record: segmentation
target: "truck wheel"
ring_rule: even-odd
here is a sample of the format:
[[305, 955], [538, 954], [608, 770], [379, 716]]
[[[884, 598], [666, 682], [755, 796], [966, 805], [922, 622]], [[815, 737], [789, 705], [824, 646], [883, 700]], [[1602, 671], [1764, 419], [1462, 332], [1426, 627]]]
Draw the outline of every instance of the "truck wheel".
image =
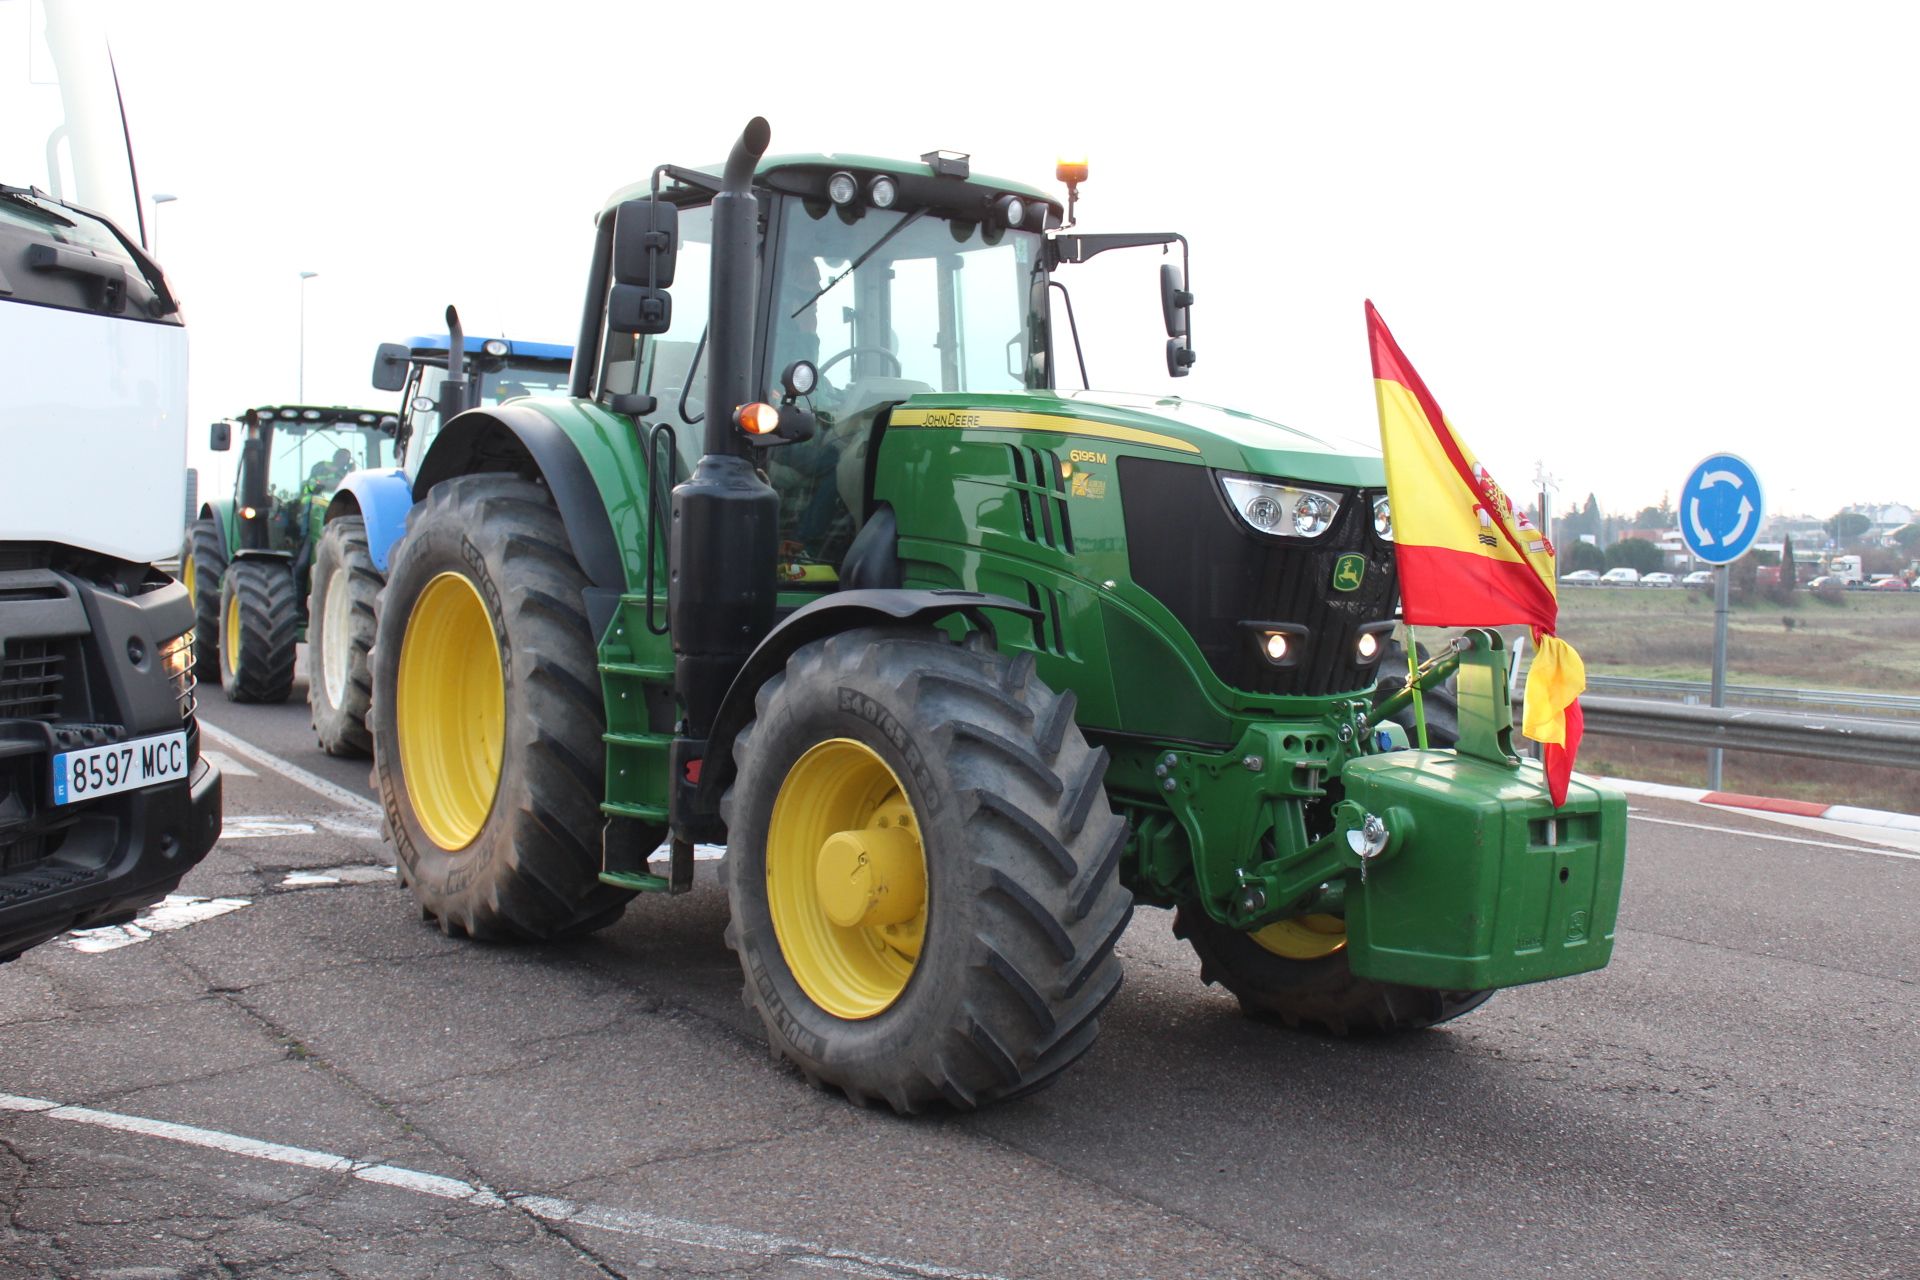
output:
[[308, 640], [308, 697], [311, 719], [320, 747], [331, 756], [365, 756], [371, 754], [372, 738], [366, 722], [372, 692], [368, 656], [374, 640], [376, 603], [383, 580], [372, 559], [363, 520], [359, 517], [340, 517], [327, 524], [317, 546], [312, 566]]
[[221, 609], [220, 664], [223, 688], [230, 701], [244, 703], [281, 703], [289, 696], [294, 674], [299, 618], [299, 607], [294, 582], [286, 564], [278, 560], [243, 560], [229, 565], [222, 580]]
[[210, 679], [220, 673], [220, 636], [222, 613], [222, 583], [229, 560], [218, 522], [212, 519], [199, 519], [188, 525], [181, 558], [181, 581], [195, 607], [195, 641], [196, 675]]
[[1490, 999], [1493, 991], [1444, 991], [1377, 982], [1352, 975], [1348, 963], [1344, 922], [1334, 916], [1311, 916], [1281, 921], [1249, 934], [1214, 921], [1202, 908], [1186, 904], [1177, 910], [1173, 926], [1175, 935], [1188, 941], [1200, 958], [1202, 981], [1221, 985], [1239, 999], [1243, 1012], [1253, 1017], [1275, 1019], [1290, 1027], [1315, 1027], [1337, 1036], [1422, 1029], [1467, 1013]]
[[588, 932], [616, 919], [633, 893], [600, 883], [605, 720], [596, 668], [596, 647], [582, 600], [589, 581], [578, 565], [550, 493], [540, 485], [508, 475], [483, 473], [443, 482], [413, 509], [381, 595], [371, 658], [374, 771], [403, 880], [441, 930], [487, 941], [548, 940]]
[[1092, 1046], [1099, 1013], [1122, 981], [1114, 949], [1133, 907], [1116, 871], [1127, 828], [1108, 806], [1103, 785], [1107, 753], [1089, 748], [1073, 721], [1074, 694], [1053, 692], [1035, 678], [1030, 654], [1008, 659], [977, 642], [957, 646], [930, 630], [859, 629], [806, 645], [757, 693], [756, 718], [733, 744], [738, 778], [721, 803], [728, 826], [729, 945], [740, 955], [748, 1005], [761, 1015], [771, 1046], [815, 1083], [836, 1086], [859, 1105], [877, 1097], [904, 1114], [940, 1101], [965, 1110], [1042, 1086]]

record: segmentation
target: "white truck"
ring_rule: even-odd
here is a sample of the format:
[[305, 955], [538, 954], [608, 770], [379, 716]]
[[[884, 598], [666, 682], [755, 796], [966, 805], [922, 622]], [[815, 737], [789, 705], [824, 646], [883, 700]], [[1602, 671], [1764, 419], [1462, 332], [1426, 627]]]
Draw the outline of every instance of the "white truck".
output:
[[1862, 556], [1856, 554], [1831, 557], [1827, 563], [1827, 574], [1837, 578], [1843, 583], [1850, 586], [1864, 583], [1866, 579]]
[[200, 755], [193, 672], [193, 608], [183, 588], [153, 566], [180, 545], [186, 439], [186, 336], [179, 305], [145, 246], [139, 195], [116, 78], [95, 7], [84, 0], [0, 0], [0, 434], [0, 962], [68, 929], [118, 923], [170, 891], [215, 842], [221, 823], [219, 772]]

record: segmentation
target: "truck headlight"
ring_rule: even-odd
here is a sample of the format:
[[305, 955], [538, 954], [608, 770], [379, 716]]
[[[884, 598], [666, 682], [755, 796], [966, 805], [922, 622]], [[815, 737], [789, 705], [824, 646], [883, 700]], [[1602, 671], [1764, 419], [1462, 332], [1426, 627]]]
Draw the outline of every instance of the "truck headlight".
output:
[[195, 693], [196, 681], [193, 672], [195, 661], [194, 632], [189, 630], [163, 643], [160, 648], [161, 664], [172, 686], [183, 720], [192, 714], [195, 708]]
[[1340, 508], [1341, 496], [1335, 493], [1244, 476], [1222, 475], [1220, 481], [1230, 506], [1248, 526], [1261, 533], [1282, 537], [1312, 539], [1323, 535], [1332, 526]]

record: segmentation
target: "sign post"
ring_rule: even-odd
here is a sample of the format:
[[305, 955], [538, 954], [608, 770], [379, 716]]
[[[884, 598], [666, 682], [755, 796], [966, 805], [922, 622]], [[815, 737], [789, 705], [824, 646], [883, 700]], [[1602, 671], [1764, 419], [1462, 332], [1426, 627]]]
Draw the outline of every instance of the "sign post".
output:
[[[1759, 479], [1749, 464], [1733, 454], [1714, 454], [1701, 462], [1691, 471], [1681, 492], [1679, 515], [1682, 538], [1692, 555], [1715, 566], [1715, 633], [1709, 705], [1718, 708], [1724, 705], [1727, 634], [1730, 590], [1730, 564], [1748, 551], [1756, 540], [1765, 512]], [[1716, 747], [1709, 750], [1709, 789], [1719, 790], [1722, 784], [1722, 750]]]

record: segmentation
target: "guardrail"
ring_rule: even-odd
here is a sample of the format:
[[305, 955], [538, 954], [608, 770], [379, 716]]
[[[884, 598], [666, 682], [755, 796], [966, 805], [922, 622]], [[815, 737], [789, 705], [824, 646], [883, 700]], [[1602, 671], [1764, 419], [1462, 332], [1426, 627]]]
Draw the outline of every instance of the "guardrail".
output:
[[[1920, 715], [1920, 696], [1884, 693], [1792, 688], [1744, 684], [1727, 684], [1724, 693], [1729, 700], [1862, 710], [1891, 711]], [[1589, 672], [1587, 686], [1594, 691], [1664, 696], [1680, 699], [1690, 696], [1705, 698], [1710, 695], [1710, 683], [1702, 681], [1600, 675]]]
[[1580, 700], [1587, 733], [1681, 743], [1693, 746], [1803, 756], [1850, 763], [1920, 769], [1920, 724], [1729, 707], [1717, 708], [1620, 697], [1584, 695]]

